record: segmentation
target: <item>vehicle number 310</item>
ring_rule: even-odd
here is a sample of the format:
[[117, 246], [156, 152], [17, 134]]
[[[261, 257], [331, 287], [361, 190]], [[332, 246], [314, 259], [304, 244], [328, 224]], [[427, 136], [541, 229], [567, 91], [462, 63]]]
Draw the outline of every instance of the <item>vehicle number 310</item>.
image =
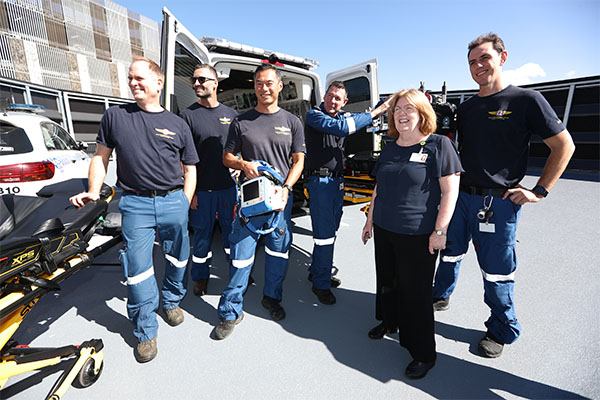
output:
[[0, 187], [0, 195], [11, 194], [17, 194], [20, 192], [20, 188], [18, 187]]

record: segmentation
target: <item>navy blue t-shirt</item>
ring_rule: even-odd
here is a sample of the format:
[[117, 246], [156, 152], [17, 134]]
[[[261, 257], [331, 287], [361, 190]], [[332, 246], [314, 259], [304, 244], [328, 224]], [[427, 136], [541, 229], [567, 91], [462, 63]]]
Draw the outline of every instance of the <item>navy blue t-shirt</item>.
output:
[[245, 161], [260, 160], [267, 162], [278, 169], [282, 176], [286, 178], [290, 170], [292, 153], [305, 153], [305, 148], [303, 128], [300, 119], [296, 116], [283, 109], [271, 114], [264, 114], [252, 109], [238, 116], [230, 126], [228, 137], [225, 147], [225, 151], [235, 154], [240, 153]]
[[185, 165], [193, 165], [197, 163], [198, 159], [189, 128], [183, 119], [165, 110], [158, 112], [147, 112], [141, 109], [134, 103], [110, 107], [105, 113], [102, 118], [96, 142], [115, 150], [117, 157], [117, 185], [124, 190], [168, 190], [184, 184], [181, 162]]
[[227, 138], [229, 127], [234, 118], [238, 115], [235, 110], [222, 104], [212, 108], [205, 107], [196, 102], [181, 112], [180, 116], [187, 122], [191, 130], [198, 156], [200, 161], [196, 166], [197, 170], [197, 183], [196, 190], [202, 191], [227, 189], [235, 185], [228, 168], [224, 166], [222, 161], [224, 144]]
[[542, 95], [538, 92], [509, 85], [504, 90], [486, 97], [473, 96], [459, 106], [457, 111], [458, 145], [461, 161], [465, 172], [461, 177], [461, 184], [486, 188], [508, 188], [516, 186], [526, 174], [529, 149], [529, 142], [532, 135], [537, 135], [543, 139], [553, 136], [564, 130], [565, 126]]
[[[376, 177], [377, 187], [377, 194], [374, 207], [373, 222], [377, 225], [391, 232], [410, 235], [430, 234], [434, 229], [441, 197], [441, 191], [438, 179], [462, 171], [458, 155], [452, 143], [447, 137], [435, 134], [427, 136], [424, 146], [418, 144], [406, 147], [400, 146], [394, 141], [385, 145], [371, 174]], [[427, 154], [425, 162], [409, 161], [412, 154], [421, 152]]]

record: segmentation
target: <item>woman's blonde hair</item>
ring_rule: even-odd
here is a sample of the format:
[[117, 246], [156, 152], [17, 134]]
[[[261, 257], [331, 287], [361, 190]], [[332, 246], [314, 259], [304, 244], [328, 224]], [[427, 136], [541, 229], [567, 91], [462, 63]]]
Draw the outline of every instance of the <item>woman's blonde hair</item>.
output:
[[393, 98], [389, 109], [388, 110], [388, 136], [398, 139], [399, 133], [395, 125], [394, 116], [394, 109], [399, 99], [405, 97], [409, 103], [415, 107], [419, 113], [420, 120], [419, 129], [424, 136], [427, 136], [435, 132], [437, 127], [437, 117], [429, 101], [423, 92], [416, 89], [405, 89], [396, 93]]

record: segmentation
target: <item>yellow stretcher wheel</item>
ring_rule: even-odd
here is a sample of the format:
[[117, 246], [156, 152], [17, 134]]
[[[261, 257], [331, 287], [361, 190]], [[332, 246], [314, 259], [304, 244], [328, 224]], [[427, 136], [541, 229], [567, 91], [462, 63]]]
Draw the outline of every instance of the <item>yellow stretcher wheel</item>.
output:
[[97, 381], [101, 374], [103, 369], [103, 360], [97, 373], [95, 371], [95, 359], [89, 357], [79, 372], [72, 384], [73, 387], [80, 388], [85, 388], [90, 386]]

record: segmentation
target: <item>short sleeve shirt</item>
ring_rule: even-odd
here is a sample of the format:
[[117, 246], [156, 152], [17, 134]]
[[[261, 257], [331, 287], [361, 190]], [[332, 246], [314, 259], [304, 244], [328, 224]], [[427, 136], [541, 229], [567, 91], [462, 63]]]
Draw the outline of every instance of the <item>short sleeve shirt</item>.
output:
[[532, 135], [537, 135], [544, 140], [564, 130], [565, 126], [542, 95], [538, 92], [509, 85], [504, 90], [486, 97], [473, 96], [458, 107], [457, 114], [458, 142], [461, 161], [465, 171], [461, 178], [461, 184], [486, 188], [508, 188], [516, 186], [523, 178], [527, 169], [529, 142]]
[[185, 165], [193, 165], [197, 163], [198, 159], [189, 128], [183, 119], [165, 110], [158, 112], [146, 112], [134, 103], [110, 107], [105, 113], [102, 118], [96, 142], [115, 150], [117, 157], [117, 186], [127, 191], [154, 190], [168, 190], [184, 184], [181, 162]]
[[204, 191], [211, 190], [221, 190], [229, 188], [235, 185], [228, 168], [224, 166], [222, 161], [224, 145], [226, 141], [230, 124], [238, 114], [235, 110], [222, 104], [212, 108], [205, 107], [196, 102], [181, 112], [180, 116], [187, 122], [191, 130], [198, 156], [199, 162], [196, 167], [197, 171], [197, 183], [196, 190]]
[[[458, 155], [452, 143], [447, 137], [435, 134], [427, 136], [425, 141], [415, 145], [406, 147], [400, 146], [394, 141], [385, 145], [371, 174], [376, 177], [377, 187], [377, 194], [374, 207], [373, 222], [384, 229], [397, 233], [411, 235], [430, 234], [434, 229], [441, 197], [441, 191], [438, 179], [462, 171]], [[412, 156], [421, 153], [419, 159], [423, 162], [411, 161]]]
[[283, 109], [271, 114], [264, 114], [252, 109], [237, 117], [230, 126], [228, 137], [225, 147], [225, 151], [235, 154], [240, 153], [245, 161], [260, 160], [266, 162], [277, 168], [284, 178], [288, 175], [291, 164], [291, 154], [296, 153], [305, 153], [304, 135], [302, 124], [299, 118]]

